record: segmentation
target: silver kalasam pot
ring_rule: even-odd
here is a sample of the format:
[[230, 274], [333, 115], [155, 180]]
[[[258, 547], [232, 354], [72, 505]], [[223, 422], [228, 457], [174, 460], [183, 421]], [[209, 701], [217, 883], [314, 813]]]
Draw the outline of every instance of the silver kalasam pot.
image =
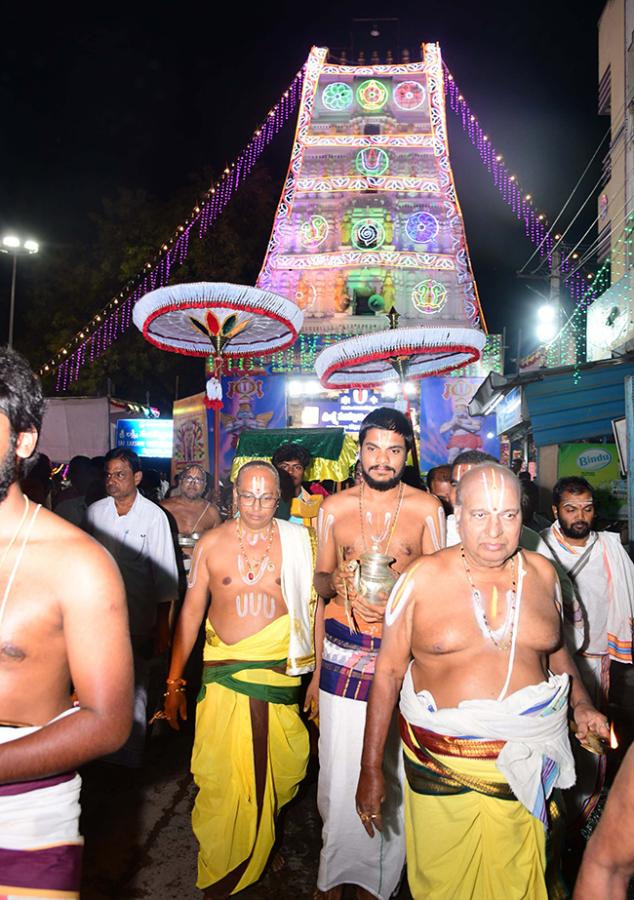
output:
[[358, 591], [368, 603], [373, 604], [383, 603], [399, 576], [391, 567], [396, 558], [374, 551], [366, 551], [361, 556], [355, 574], [355, 586]]

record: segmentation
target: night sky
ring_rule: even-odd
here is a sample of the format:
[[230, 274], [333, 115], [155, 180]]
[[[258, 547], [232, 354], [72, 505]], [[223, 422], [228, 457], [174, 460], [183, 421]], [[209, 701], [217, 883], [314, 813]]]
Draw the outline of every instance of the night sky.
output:
[[[3, 16], [4, 45], [0, 67], [0, 229], [18, 228], [42, 242], [40, 257], [31, 261], [33, 278], [47, 278], [47, 248], [55, 247], [68, 253], [70, 278], [73, 260], [94, 240], [90, 214], [120, 187], [141, 188], [162, 199], [192, 183], [192, 203], [209, 184], [192, 182], [192, 172], [215, 176], [236, 156], [305, 60], [312, 43], [338, 49], [349, 47], [352, 33], [357, 46], [372, 25], [352, 24], [353, 17], [399, 16], [400, 47], [408, 47], [415, 59], [420, 41], [440, 41], [442, 54], [464, 95], [521, 185], [551, 219], [557, 214], [609, 124], [597, 115], [597, 24], [604, 2], [483, 3], [449, 2], [375, 4], [325, 3], [301, 6], [288, 3], [264, 4], [253, 14], [240, 4], [208, 4], [204, 12], [190, 3], [109, 5], [102, 15], [88, 10], [70, 16], [59, 3], [41, 12], [23, 4]], [[538, 299], [515, 274], [533, 252], [522, 227], [504, 204], [473, 149], [448, 110], [450, 149], [476, 279], [490, 331], [506, 328], [512, 356], [518, 327], [530, 333]], [[290, 123], [268, 151], [264, 162], [280, 181], [285, 173], [293, 130]], [[10, 268], [4, 256], [0, 261], [0, 340], [6, 333]], [[569, 209], [572, 217], [598, 177], [598, 161]], [[595, 216], [596, 203], [590, 202], [573, 233], [578, 239]], [[86, 297], [86, 319], [104, 305], [110, 297]], [[395, 35], [395, 23], [377, 23], [385, 34]], [[534, 288], [547, 292], [547, 282], [534, 282]]]

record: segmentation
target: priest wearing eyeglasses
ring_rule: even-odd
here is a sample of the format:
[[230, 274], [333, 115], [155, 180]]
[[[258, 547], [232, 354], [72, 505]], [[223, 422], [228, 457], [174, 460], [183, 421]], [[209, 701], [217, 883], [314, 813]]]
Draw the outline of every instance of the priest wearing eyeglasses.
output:
[[219, 525], [221, 521], [220, 514], [216, 506], [204, 498], [209, 486], [210, 478], [207, 472], [198, 464], [190, 464], [179, 473], [176, 494], [161, 502], [162, 508], [172, 517], [176, 524], [178, 545], [182, 553], [185, 572], [189, 571], [194, 547], [203, 533]]
[[228, 897], [260, 879], [275, 841], [275, 822], [278, 811], [294, 796], [306, 772], [309, 750], [308, 736], [299, 714], [300, 675], [314, 670], [314, 617], [317, 598], [312, 588], [313, 554], [309, 532], [304, 527], [274, 518], [280, 497], [279, 474], [269, 462], [254, 460], [240, 468], [233, 492], [237, 516], [203, 535], [196, 546], [188, 579], [188, 589], [175, 632], [163, 714], [175, 730], [186, 716], [186, 683], [182, 676], [202, 621], [206, 615], [202, 686], [198, 699], [192, 770], [199, 791], [193, 813], [193, 828], [200, 845], [197, 886], [209, 897]]

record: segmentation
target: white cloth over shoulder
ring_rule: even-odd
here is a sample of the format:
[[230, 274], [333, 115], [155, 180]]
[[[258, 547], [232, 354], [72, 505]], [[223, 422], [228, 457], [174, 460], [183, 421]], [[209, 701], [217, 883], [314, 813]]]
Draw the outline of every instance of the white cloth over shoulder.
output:
[[[593, 646], [583, 648], [597, 652], [607, 652], [613, 660], [624, 663], [634, 662], [632, 651], [634, 608], [634, 565], [622, 545], [618, 534], [607, 532], [591, 532], [586, 545], [579, 547], [568, 544], [559, 527], [559, 523], [555, 522], [552, 527], [541, 533], [562, 566], [568, 571], [572, 571], [576, 590], [588, 621], [588, 642], [597, 640], [597, 620], [606, 621], [604, 602], [607, 600], [607, 634], [603, 635], [600, 648]], [[575, 568], [590, 546], [591, 564], [582, 565], [575, 573]], [[605, 574], [605, 582], [600, 585], [596, 573], [597, 554], [601, 555], [598, 563]], [[607, 598], [602, 593], [607, 583]]]
[[279, 530], [282, 553], [281, 585], [290, 620], [290, 636], [286, 674], [295, 676], [313, 671], [315, 667], [314, 628], [314, 620], [316, 605], [316, 598], [313, 594], [313, 575], [314, 569], [310, 535], [308, 529], [301, 525], [296, 525], [283, 520], [276, 519]]
[[403, 683], [400, 702], [401, 713], [410, 724], [443, 735], [481, 740], [498, 740], [506, 742], [496, 761], [497, 768], [504, 775], [517, 799], [537, 818], [544, 819], [544, 797], [548, 798], [554, 787], [567, 788], [575, 783], [575, 771], [568, 731], [567, 719], [569, 675], [550, 675], [547, 681], [525, 687], [501, 700], [463, 700], [457, 707], [438, 709], [431, 693], [425, 690], [415, 693], [410, 664]]

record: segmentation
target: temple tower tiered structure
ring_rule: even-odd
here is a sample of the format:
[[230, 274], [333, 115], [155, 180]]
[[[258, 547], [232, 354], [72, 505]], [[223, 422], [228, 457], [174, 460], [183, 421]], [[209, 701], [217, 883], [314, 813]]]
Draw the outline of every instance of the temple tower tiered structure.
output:
[[441, 326], [447, 330], [471, 328], [478, 332], [484, 324], [466, 244], [464, 225], [454, 185], [448, 151], [441, 53], [437, 44], [423, 44], [422, 61], [389, 65], [350, 66], [328, 64], [326, 48], [313, 48], [308, 58], [301, 105], [289, 169], [257, 285], [293, 300], [304, 310], [303, 334], [351, 336], [387, 328], [385, 314], [395, 309], [399, 326]]

